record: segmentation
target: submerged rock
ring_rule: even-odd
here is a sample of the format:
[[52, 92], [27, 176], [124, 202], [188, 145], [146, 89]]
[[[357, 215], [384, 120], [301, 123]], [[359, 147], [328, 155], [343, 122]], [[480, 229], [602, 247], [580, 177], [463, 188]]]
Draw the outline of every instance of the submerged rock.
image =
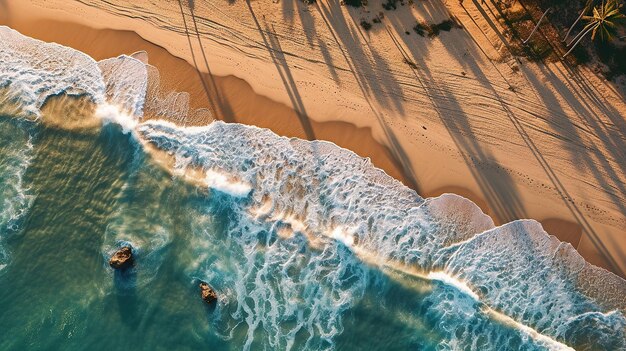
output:
[[132, 266], [134, 261], [133, 259], [132, 248], [128, 246], [124, 246], [117, 251], [112, 256], [109, 261], [109, 265], [113, 268], [119, 270], [123, 270], [128, 268]]
[[200, 282], [199, 286], [201, 290], [201, 296], [204, 301], [209, 304], [211, 304], [215, 301], [217, 300], [217, 293], [205, 282]]

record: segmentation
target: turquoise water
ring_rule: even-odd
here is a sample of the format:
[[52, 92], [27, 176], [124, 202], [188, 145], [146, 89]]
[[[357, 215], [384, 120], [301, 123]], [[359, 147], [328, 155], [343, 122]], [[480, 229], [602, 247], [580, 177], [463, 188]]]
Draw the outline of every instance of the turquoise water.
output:
[[[3, 117], [0, 123], [4, 142], [0, 150], [3, 160], [33, 139], [30, 164], [24, 173], [22, 188], [34, 199], [27, 213], [2, 234], [9, 237], [2, 244], [10, 254], [9, 264], [0, 276], [0, 331], [0, 350], [40, 349], [108, 349], [124, 347], [134, 349], [241, 349], [246, 328], [236, 327], [226, 314], [230, 307], [228, 301], [216, 309], [207, 306], [200, 300], [196, 282], [198, 278], [206, 279], [205, 266], [218, 265], [223, 271], [214, 271], [212, 280], [221, 293], [232, 294], [229, 277], [244, 258], [232, 255], [224, 229], [230, 215], [228, 200], [219, 195], [215, 196], [174, 179], [150, 162], [132, 138], [111, 125], [101, 131], [73, 132], [45, 128]], [[374, 349], [434, 348], [439, 336], [428, 331], [427, 321], [412, 320], [381, 323], [381, 319], [393, 321], [396, 310], [408, 312], [418, 307], [423, 297], [379, 275], [374, 278], [379, 287], [346, 315], [347, 329], [337, 341], [341, 349], [361, 349], [366, 345], [380, 345]], [[133, 271], [124, 275], [116, 274], [107, 265], [107, 255], [122, 242], [131, 242], [138, 250], [138, 262]], [[260, 348], [265, 338], [259, 331], [255, 337]], [[3, 163], [1, 171], [5, 176], [10, 170]], [[421, 288], [426, 288], [426, 282], [412, 282]], [[392, 297], [387, 301], [379, 301], [385, 295]], [[198, 255], [205, 256], [199, 264]]]
[[[240, 199], [187, 184], [156, 165], [133, 137], [112, 124], [99, 130], [65, 131], [5, 117], [0, 120], [4, 141], [0, 149], [3, 160], [22, 157], [30, 161], [23, 171], [21, 186], [25, 195], [32, 199], [23, 215], [3, 229], [3, 248], [8, 254], [7, 265], [0, 273], [0, 350], [46, 349], [209, 349], [213, 350], [266, 349], [284, 349], [403, 350], [471, 349], [476, 350], [546, 350], [517, 330], [491, 319], [481, 311], [482, 305], [456, 287], [387, 269], [376, 269], [362, 262], [342, 244], [334, 243], [332, 249], [314, 250], [303, 243], [253, 238], [255, 248], [251, 258], [233, 236], [246, 234], [232, 232]], [[343, 297], [317, 293], [310, 288], [323, 288], [327, 281], [305, 283], [293, 291], [323, 299], [349, 300], [346, 306], [337, 305], [340, 316], [321, 302], [317, 311], [281, 296], [278, 285], [294, 282], [271, 269], [286, 267], [282, 256], [267, 251], [300, 250], [302, 263], [291, 266], [289, 276], [303, 275], [312, 261], [320, 260], [319, 270], [345, 269], [334, 293], [347, 294]], [[123, 243], [132, 243], [138, 254], [136, 267], [128, 274], [118, 274], [107, 266], [108, 256]], [[199, 299], [198, 279], [210, 281], [221, 295], [218, 307], [207, 306]], [[250, 289], [276, 301], [253, 302], [238, 293]], [[5, 178], [16, 171], [15, 162], [3, 162], [1, 172]], [[250, 340], [248, 318], [256, 319], [259, 323]], [[270, 303], [278, 305], [276, 316], [256, 315], [260, 312], [271, 314]], [[273, 274], [254, 275], [261, 264]], [[4, 197], [22, 198], [5, 190]], [[275, 267], [267, 266], [267, 260], [274, 260]], [[261, 283], [256, 281], [260, 276], [269, 281]], [[285, 313], [291, 304], [295, 313]], [[299, 301], [307, 296], [290, 296]], [[314, 313], [327, 314], [317, 318]]]
[[[243, 330], [226, 328], [233, 323], [223, 315], [228, 309], [228, 304], [217, 309], [206, 306], [199, 298], [196, 279], [204, 277], [205, 263], [197, 265], [198, 244], [202, 247], [207, 262], [219, 261], [224, 270], [213, 282], [228, 280], [229, 270], [237, 268], [229, 252], [223, 227], [229, 216], [226, 200], [172, 179], [167, 173], [150, 163], [133, 139], [114, 127], [79, 133], [43, 128], [3, 117], [0, 123], [4, 142], [0, 150], [3, 159], [25, 144], [24, 128], [29, 130], [34, 141], [30, 165], [24, 172], [22, 188], [34, 199], [28, 211], [12, 228], [3, 245], [10, 254], [9, 264], [0, 277], [0, 331], [0, 350], [40, 349], [109, 349], [121, 347], [136, 349], [241, 349]], [[107, 256], [116, 245], [127, 240], [138, 248], [138, 265], [127, 275], [115, 274], [107, 265]], [[372, 314], [367, 303], [356, 314]], [[407, 345], [420, 344], [416, 335], [407, 340]], [[409, 335], [412, 328], [400, 326]], [[4, 175], [8, 167], [4, 164], [1, 169]], [[356, 339], [367, 338], [367, 333]]]
[[[113, 349], [196, 350], [626, 350], [626, 281], [588, 263], [570, 246], [547, 234], [538, 222], [523, 219], [498, 227], [473, 202], [451, 193], [426, 200], [357, 155], [330, 143], [279, 137], [268, 130], [243, 125], [215, 122], [203, 127], [184, 128], [168, 122], [142, 119], [142, 111], [163, 108], [151, 92], [147, 65], [127, 56], [96, 62], [86, 55], [65, 47], [35, 41], [0, 26], [0, 333], [0, 350], [108, 350]], [[107, 264], [109, 256], [124, 244], [133, 246], [137, 265], [125, 273], [114, 272]], [[219, 294], [218, 302], [210, 307], [200, 299], [199, 281], [207, 281]], [[50, 97], [59, 97], [54, 108], [45, 109]], [[185, 107], [173, 106], [170, 110], [185, 116]], [[73, 95], [88, 102], [77, 108]]]

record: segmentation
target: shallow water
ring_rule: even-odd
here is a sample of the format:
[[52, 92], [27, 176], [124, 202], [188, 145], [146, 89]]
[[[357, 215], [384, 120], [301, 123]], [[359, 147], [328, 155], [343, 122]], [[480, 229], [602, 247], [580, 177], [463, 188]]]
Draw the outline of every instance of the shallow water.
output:
[[[0, 350], [97, 349], [340, 350], [626, 350], [626, 281], [585, 262], [571, 246], [548, 235], [536, 221], [514, 221], [498, 228], [473, 202], [450, 193], [426, 200], [352, 152], [329, 143], [282, 138], [269, 131], [248, 126], [215, 122], [205, 127], [185, 128], [161, 121], [142, 121], [141, 112], [154, 97], [146, 96], [149, 68], [128, 56], [97, 62], [71, 49], [34, 41], [0, 26], [0, 88], [0, 112], [0, 205]], [[109, 256], [121, 245], [132, 245], [137, 264], [125, 273], [114, 272], [107, 264]], [[208, 307], [200, 298], [198, 282], [207, 281], [220, 295], [217, 304]], [[60, 99], [56, 108], [41, 111], [60, 92], [78, 93], [87, 103], [68, 108], [73, 98]]]
[[[236, 312], [235, 301], [246, 296], [237, 296], [236, 270], [248, 264], [249, 258], [232, 245], [224, 228], [233, 215], [231, 200], [226, 196], [184, 184], [151, 163], [135, 140], [113, 125], [87, 132], [70, 132], [29, 125], [33, 137], [32, 158], [24, 173], [22, 186], [35, 199], [3, 244], [12, 258], [0, 277], [0, 331], [0, 350], [34, 349], [108, 349], [125, 347], [147, 349], [242, 349], [249, 328], [236, 324], [242, 321], [227, 315]], [[332, 341], [340, 349], [434, 349], [442, 338], [436, 327], [441, 321], [426, 317], [428, 300], [433, 298], [432, 283], [407, 277], [396, 277], [398, 281], [378, 272], [369, 274], [367, 291], [344, 315], [343, 332], [330, 341], [308, 340], [312, 349], [329, 347]], [[107, 266], [107, 256], [124, 241], [132, 243], [138, 255], [136, 268], [121, 276]], [[5, 161], [27, 139], [19, 133], [26, 123], [4, 117], [1, 122], [3, 131], [11, 131], [15, 142], [3, 144], [0, 153]], [[209, 279], [223, 296], [217, 309], [208, 307], [199, 298], [197, 279]], [[251, 350], [266, 345], [272, 330], [267, 331], [257, 328]], [[292, 342], [296, 350], [306, 344], [309, 335], [295, 335]], [[284, 328], [296, 328], [298, 317], [280, 324]], [[370, 271], [364, 264], [355, 263], [358, 271]], [[259, 247], [259, 256], [268, 247]], [[288, 346], [277, 339], [281, 348]], [[277, 304], [286, 303], [277, 297]]]
[[[108, 349], [129, 347], [133, 349], [280, 349], [407, 350], [469, 349], [482, 350], [520, 349], [535, 350], [545, 349], [515, 329], [493, 320], [481, 310], [481, 304], [457, 288], [390, 269], [372, 267], [363, 262], [342, 243], [329, 243], [325, 249], [314, 249], [301, 240], [275, 240], [248, 238], [241, 242], [233, 228], [238, 227], [240, 199], [187, 184], [155, 165], [136, 140], [114, 125], [90, 131], [64, 131], [3, 117], [0, 124], [7, 138], [0, 149], [4, 161], [22, 147], [30, 151], [21, 186], [33, 199], [24, 215], [2, 231], [4, 249], [11, 254], [7, 266], [0, 273], [0, 349]], [[123, 243], [132, 243], [138, 256], [135, 268], [121, 275], [107, 266], [107, 257]], [[209, 281], [221, 294], [218, 306], [211, 308], [199, 300], [198, 279]], [[4, 166], [2, 172], [6, 176], [14, 169]], [[22, 133], [25, 128], [33, 135], [29, 139]], [[333, 275], [337, 269], [345, 270], [339, 275]]]
[[[181, 262], [185, 251], [177, 249], [185, 240], [187, 212], [180, 206], [186, 194], [162, 172], [147, 165], [141, 155], [135, 156], [133, 143], [128, 136], [105, 130], [101, 133], [73, 134], [64, 131], [37, 129], [31, 165], [24, 174], [24, 185], [35, 198], [26, 215], [20, 220], [19, 229], [3, 243], [12, 260], [0, 277], [0, 331], [0, 349], [83, 349], [88, 346], [103, 349], [126, 346], [153, 348], [182, 345], [193, 349], [218, 343], [219, 339], [211, 340], [204, 306], [197, 301], [191, 278], [181, 272], [182, 267], [172, 262]], [[117, 243], [115, 223], [121, 221], [129, 221], [123, 232], [138, 248], [141, 259], [135, 272], [126, 277], [117, 276], [107, 267], [106, 256], [108, 250]], [[5, 120], [1, 121], [3, 130], [14, 122]], [[8, 149], [2, 148], [0, 153], [4, 156]], [[171, 240], [177, 234], [178, 242]]]

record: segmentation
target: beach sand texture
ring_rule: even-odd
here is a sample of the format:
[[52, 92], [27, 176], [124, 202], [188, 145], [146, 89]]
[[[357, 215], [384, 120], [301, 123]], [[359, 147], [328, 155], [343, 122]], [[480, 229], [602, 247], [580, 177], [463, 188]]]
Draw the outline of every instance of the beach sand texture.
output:
[[[498, 225], [518, 218], [537, 218], [549, 233], [571, 244], [590, 262], [626, 277], [626, 104], [622, 95], [612, 85], [584, 67], [573, 68], [560, 63], [532, 63], [509, 55], [493, 3], [424, 0], [384, 12], [379, 1], [370, 1], [367, 7], [355, 9], [324, 0], [308, 6], [299, 1], [163, 1], [29, 0], [0, 0], [0, 22], [32, 37], [73, 47], [98, 59], [145, 50], [150, 63], [160, 69], [162, 89], [188, 92], [192, 108], [208, 107], [217, 119], [266, 127], [281, 135], [328, 140], [372, 159], [373, 163], [426, 197], [451, 191], [475, 201]], [[418, 19], [435, 24], [452, 17], [462, 26], [433, 38], [418, 36], [412, 29]], [[385, 18], [366, 32], [359, 24], [362, 19], [372, 20], [382, 10]], [[187, 120], [189, 124], [209, 123], [210, 118]]]

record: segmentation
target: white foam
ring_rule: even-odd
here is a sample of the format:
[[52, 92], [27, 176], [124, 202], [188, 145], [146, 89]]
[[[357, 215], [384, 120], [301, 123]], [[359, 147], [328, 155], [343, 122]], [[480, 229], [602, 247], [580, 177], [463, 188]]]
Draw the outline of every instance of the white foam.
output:
[[103, 103], [98, 105], [96, 109], [95, 116], [103, 121], [104, 124], [113, 123], [119, 125], [125, 134], [131, 133], [134, 131], [138, 124], [136, 117], [125, 112], [119, 107], [111, 104]]
[[355, 238], [353, 234], [348, 230], [344, 228], [340, 227], [336, 227], [330, 232], [330, 237], [341, 242], [348, 247], [353, 247], [355, 243]]
[[496, 311], [489, 309], [489, 313], [492, 317], [492, 318], [501, 322], [506, 325], [510, 326], [519, 330], [533, 339], [538, 341], [540, 345], [547, 347], [549, 350], [558, 351], [575, 351], [573, 348], [545, 335], [530, 327], [520, 323], [516, 321], [510, 317]]
[[26, 171], [30, 165], [33, 157], [32, 135], [26, 126], [20, 126], [16, 120], [0, 120], [0, 152], [3, 156], [0, 160], [0, 263], [3, 269], [6, 265], [10, 258], [10, 252], [2, 247], [3, 241], [11, 234], [19, 230], [20, 221], [27, 213], [35, 197], [25, 185], [23, 178]]
[[206, 171], [206, 182], [207, 186], [214, 189], [219, 191], [230, 195], [234, 197], [245, 197], [249, 194], [252, 189], [250, 185], [244, 182], [235, 180], [233, 178], [218, 171], [210, 169]]
[[0, 88], [6, 101], [17, 105], [16, 112], [23, 113], [19, 117], [34, 119], [40, 117], [41, 108], [48, 98], [56, 95], [85, 96], [97, 105], [96, 115], [106, 122], [118, 123], [127, 132], [133, 129], [143, 114], [143, 109], [148, 83], [148, 73], [145, 63], [126, 55], [97, 62], [82, 52], [54, 43], [47, 43], [27, 37], [5, 26], [0, 26]]
[[143, 114], [143, 110], [147, 92], [148, 84], [148, 71], [144, 63], [130, 56], [122, 55], [121, 56], [100, 61], [98, 63], [106, 89], [105, 92], [105, 99], [108, 104], [117, 106], [118, 109], [128, 115], [135, 116], [136, 119], [140, 119]]
[[432, 272], [428, 273], [427, 278], [432, 280], [436, 280], [452, 286], [461, 291], [475, 300], [480, 301], [479, 297], [466, 283], [454, 277], [447, 273], [442, 271]]
[[[433, 272], [430, 277], [452, 286], [473, 300], [482, 303], [519, 324], [518, 330], [543, 345], [540, 334], [551, 340], [573, 340], [568, 332], [558, 329], [566, 321], [590, 310], [605, 312], [604, 301], [577, 289], [577, 275], [582, 266], [575, 250], [558, 249], [540, 226], [529, 233], [519, 229], [515, 235], [507, 230], [520, 224], [495, 228], [492, 220], [469, 200], [450, 193], [424, 201], [414, 192], [373, 167], [369, 161], [330, 143], [283, 138], [263, 129], [219, 122], [200, 128], [180, 128], [168, 123], [149, 121], [138, 126], [138, 134], [156, 146], [188, 160], [190, 164], [207, 169], [219, 169], [245, 181], [254, 191], [245, 190], [251, 202], [241, 203], [236, 226], [229, 231], [232, 238], [240, 238], [246, 255], [259, 255], [259, 245], [271, 245], [263, 250], [262, 271], [257, 271], [260, 262], [249, 262], [241, 269], [249, 272], [239, 277], [241, 286], [252, 283], [259, 291], [286, 299], [314, 288], [303, 282], [287, 283], [282, 275], [272, 276], [283, 289], [275, 290], [266, 284], [260, 285], [258, 279], [266, 279], [273, 266], [292, 262], [295, 248], [282, 252], [281, 246], [290, 247], [305, 237], [310, 247], [334, 258], [335, 270], [330, 276], [322, 273], [322, 259], [314, 255], [305, 259], [308, 274], [301, 273], [319, 286], [320, 280], [331, 279], [333, 283], [328, 289], [338, 294], [341, 307], [323, 291], [317, 291], [315, 308], [328, 316], [332, 315], [333, 327], [322, 333], [312, 332], [311, 340], [334, 334], [341, 329], [340, 312], [355, 302], [367, 282], [364, 272], [352, 275], [361, 278], [344, 283], [345, 269], [355, 269], [355, 259], [369, 262], [414, 267], [416, 271]], [[280, 330], [280, 322], [262, 317], [268, 312], [257, 302], [270, 297], [263, 295], [252, 306], [244, 300], [239, 301], [249, 318], [246, 322], [251, 332], [261, 323]], [[351, 255], [333, 245], [327, 245], [322, 238], [331, 238], [350, 248]], [[294, 232], [303, 232], [305, 236], [285, 235], [285, 224]], [[298, 304], [298, 308], [308, 312], [312, 307]], [[612, 324], [614, 320], [600, 320], [599, 323]], [[240, 294], [249, 294], [250, 290], [241, 288]], [[308, 322], [316, 325], [323, 321], [315, 319]], [[260, 232], [267, 239], [257, 240]], [[455, 339], [458, 345], [464, 345], [462, 340]], [[620, 336], [611, 336], [608, 340], [616, 340]], [[272, 236], [282, 238], [274, 243]]]
[[40, 117], [40, 109], [48, 97], [61, 94], [75, 96], [88, 95], [94, 102], [99, 103], [104, 101], [105, 87], [100, 70], [93, 59], [81, 52], [53, 43], [47, 43], [27, 37], [5, 26], [0, 26], [0, 88], [7, 89], [24, 112], [24, 117], [34, 119]]

